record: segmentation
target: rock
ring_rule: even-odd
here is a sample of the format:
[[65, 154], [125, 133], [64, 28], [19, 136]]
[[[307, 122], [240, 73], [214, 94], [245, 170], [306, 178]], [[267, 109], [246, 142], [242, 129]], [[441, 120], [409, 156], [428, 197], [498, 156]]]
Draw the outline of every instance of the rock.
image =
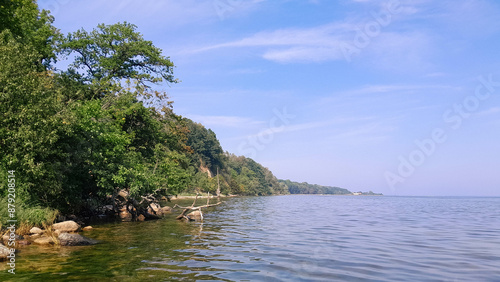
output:
[[45, 232], [41, 229], [37, 227], [32, 227], [34, 228], [31, 228], [29, 232], [31, 233], [29, 234], [41, 234]]
[[140, 214], [137, 218], [138, 221], [144, 221], [146, 219], [144, 215]]
[[41, 234], [32, 234], [34, 235], [30, 235], [30, 239], [34, 240], [34, 239], [42, 237], [41, 236]]
[[102, 214], [109, 214], [114, 212], [114, 210], [113, 205], [105, 205], [100, 207], [96, 210]]
[[148, 207], [147, 211], [152, 214], [161, 215], [162, 211], [161, 206], [159, 204], [155, 203], [151, 203]]
[[93, 245], [98, 243], [97, 241], [83, 236], [79, 234], [61, 233], [58, 237], [61, 246], [78, 246], [89, 245]]
[[[2, 236], [3, 241], [5, 242], [9, 241], [10, 237], [11, 232], [10, 234], [10, 232]], [[24, 239], [24, 237], [20, 235], [15, 234], [14, 237], [14, 238], [16, 241], [19, 240]]]
[[93, 227], [91, 226], [87, 226], [82, 229], [84, 231], [88, 231], [93, 229]]
[[127, 201], [127, 200], [129, 196], [129, 195], [128, 191], [124, 190], [120, 190], [118, 193], [116, 198], [119, 200], [123, 201]]
[[122, 210], [119, 214], [120, 219], [123, 221], [131, 221], [132, 219], [132, 215], [125, 209], [126, 210]]
[[0, 244], [0, 261], [5, 260], [7, 260], [7, 256], [11, 253], [10, 250], [11, 249], [7, 247], [2, 244]]
[[188, 217], [192, 220], [202, 220], [203, 216], [202, 217], [202, 212], [200, 210], [196, 210], [192, 212], [188, 214], [187, 213], [187, 217]]
[[26, 240], [22, 240], [15, 242], [19, 245], [30, 245], [31, 243], [30, 241]]
[[162, 207], [162, 209], [161, 209], [163, 214], [168, 213], [172, 211], [172, 208], [169, 206], [164, 206], [166, 207]]
[[39, 245], [50, 245], [54, 244], [54, 241], [52, 237], [42, 237], [37, 239], [36, 239], [32, 242]]
[[52, 225], [53, 230], [59, 231], [62, 232], [76, 232], [80, 230], [80, 224], [79, 226], [76, 222], [69, 220], [71, 221], [66, 221], [58, 223]]

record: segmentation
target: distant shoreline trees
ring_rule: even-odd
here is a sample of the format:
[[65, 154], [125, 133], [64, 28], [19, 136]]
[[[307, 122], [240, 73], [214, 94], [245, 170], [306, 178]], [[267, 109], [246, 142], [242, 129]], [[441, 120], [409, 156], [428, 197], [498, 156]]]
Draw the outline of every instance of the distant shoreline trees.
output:
[[279, 182], [287, 187], [290, 194], [320, 194], [343, 195], [349, 195], [353, 193], [348, 190], [343, 188], [327, 186], [323, 186], [315, 184], [310, 184], [306, 182], [298, 183], [300, 182], [294, 182], [290, 180], [279, 180]]

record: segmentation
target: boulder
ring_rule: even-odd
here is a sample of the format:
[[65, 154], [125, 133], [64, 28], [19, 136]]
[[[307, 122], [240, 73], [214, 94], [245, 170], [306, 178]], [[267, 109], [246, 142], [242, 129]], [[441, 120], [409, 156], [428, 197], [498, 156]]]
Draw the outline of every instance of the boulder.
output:
[[132, 214], [128, 212], [126, 208], [125, 209], [121, 209], [120, 213], [119, 214], [120, 219], [123, 221], [131, 221], [132, 219]]
[[162, 209], [161, 209], [163, 214], [168, 213], [172, 211], [172, 208], [169, 206], [164, 206], [166, 207], [162, 207]]
[[160, 205], [156, 203], [151, 203], [148, 207], [147, 212], [153, 214], [160, 215], [162, 214], [162, 210]]
[[31, 240], [33, 240], [37, 238], [40, 238], [41, 236], [41, 234], [34, 234], [29, 236]]
[[80, 230], [80, 225], [79, 225], [75, 222], [71, 220], [70, 221], [66, 221], [58, 223], [52, 225], [53, 230], [63, 232], [76, 232]]
[[[10, 234], [10, 232], [2, 236], [3, 241], [5, 242], [9, 241], [10, 237], [11, 232]], [[19, 235], [15, 234], [14, 237], [16, 241], [19, 240], [23, 239], [25, 238], [21, 235]]]
[[33, 243], [40, 245], [50, 245], [54, 244], [54, 239], [53, 241], [52, 237], [40, 237], [42, 238], [38, 238], [33, 241]]
[[87, 226], [82, 229], [84, 231], [88, 231], [93, 229], [93, 227], [91, 226]]
[[196, 210], [192, 212], [188, 214], [187, 213], [187, 217], [191, 219], [192, 220], [202, 220], [203, 216], [202, 217], [202, 212], [200, 210]]
[[104, 214], [108, 214], [113, 212], [114, 210], [113, 205], [104, 205], [106, 206], [99, 207], [98, 210], [100, 213]]
[[0, 244], [0, 261], [5, 260], [7, 260], [7, 257], [10, 253], [10, 248], [7, 247], [2, 244]]
[[75, 246], [92, 245], [97, 244], [97, 241], [86, 237], [79, 234], [61, 233], [58, 237], [61, 246]]
[[37, 227], [32, 227], [34, 228], [31, 228], [29, 232], [31, 233], [29, 234], [41, 234], [45, 232], [41, 229]]

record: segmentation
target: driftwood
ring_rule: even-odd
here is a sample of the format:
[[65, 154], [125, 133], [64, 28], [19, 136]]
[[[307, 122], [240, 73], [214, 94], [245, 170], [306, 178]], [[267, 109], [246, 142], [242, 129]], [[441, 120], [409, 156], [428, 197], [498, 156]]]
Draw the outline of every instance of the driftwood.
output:
[[186, 214], [190, 211], [199, 211], [201, 216], [201, 220], [203, 220], [202, 208], [206, 208], [221, 205], [219, 204], [224, 203], [219, 200], [216, 204], [210, 204], [210, 193], [207, 194], [207, 203], [204, 205], [195, 207], [195, 204], [199, 195], [198, 192], [191, 206], [187, 207], [182, 207], [177, 204], [172, 208], [179, 208], [183, 209], [183, 212], [178, 216], [175, 218], [178, 220], [184, 219], [188, 221], [192, 221], [195, 220], [191, 218]]
[[154, 204], [159, 205], [159, 194], [161, 197], [162, 188], [157, 189], [151, 193], [144, 196], [140, 196], [140, 199], [138, 199], [131, 197], [129, 191], [125, 189], [122, 189], [114, 192], [112, 199], [113, 209], [114, 213], [118, 214], [124, 207], [128, 214], [130, 214], [133, 220], [137, 219], [141, 214], [146, 219], [159, 219], [162, 217], [155, 210], [152, 205]]

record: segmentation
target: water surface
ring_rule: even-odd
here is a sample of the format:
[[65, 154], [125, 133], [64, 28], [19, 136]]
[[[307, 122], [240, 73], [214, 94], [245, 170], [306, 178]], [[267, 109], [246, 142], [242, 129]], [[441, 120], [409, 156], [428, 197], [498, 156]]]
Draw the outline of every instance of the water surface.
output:
[[[500, 198], [464, 198], [386, 197], [296, 195], [290, 196], [231, 198], [222, 205], [206, 211], [204, 223], [188, 223], [175, 221], [174, 215], [158, 221], [104, 224], [82, 234], [102, 241], [96, 246], [47, 248], [34, 246], [23, 248], [18, 258], [15, 281], [64, 281], [69, 280], [92, 281], [168, 281], [173, 280], [264, 281], [500, 281]], [[5, 265], [1, 265], [0, 281], [13, 277], [5, 272]]]

